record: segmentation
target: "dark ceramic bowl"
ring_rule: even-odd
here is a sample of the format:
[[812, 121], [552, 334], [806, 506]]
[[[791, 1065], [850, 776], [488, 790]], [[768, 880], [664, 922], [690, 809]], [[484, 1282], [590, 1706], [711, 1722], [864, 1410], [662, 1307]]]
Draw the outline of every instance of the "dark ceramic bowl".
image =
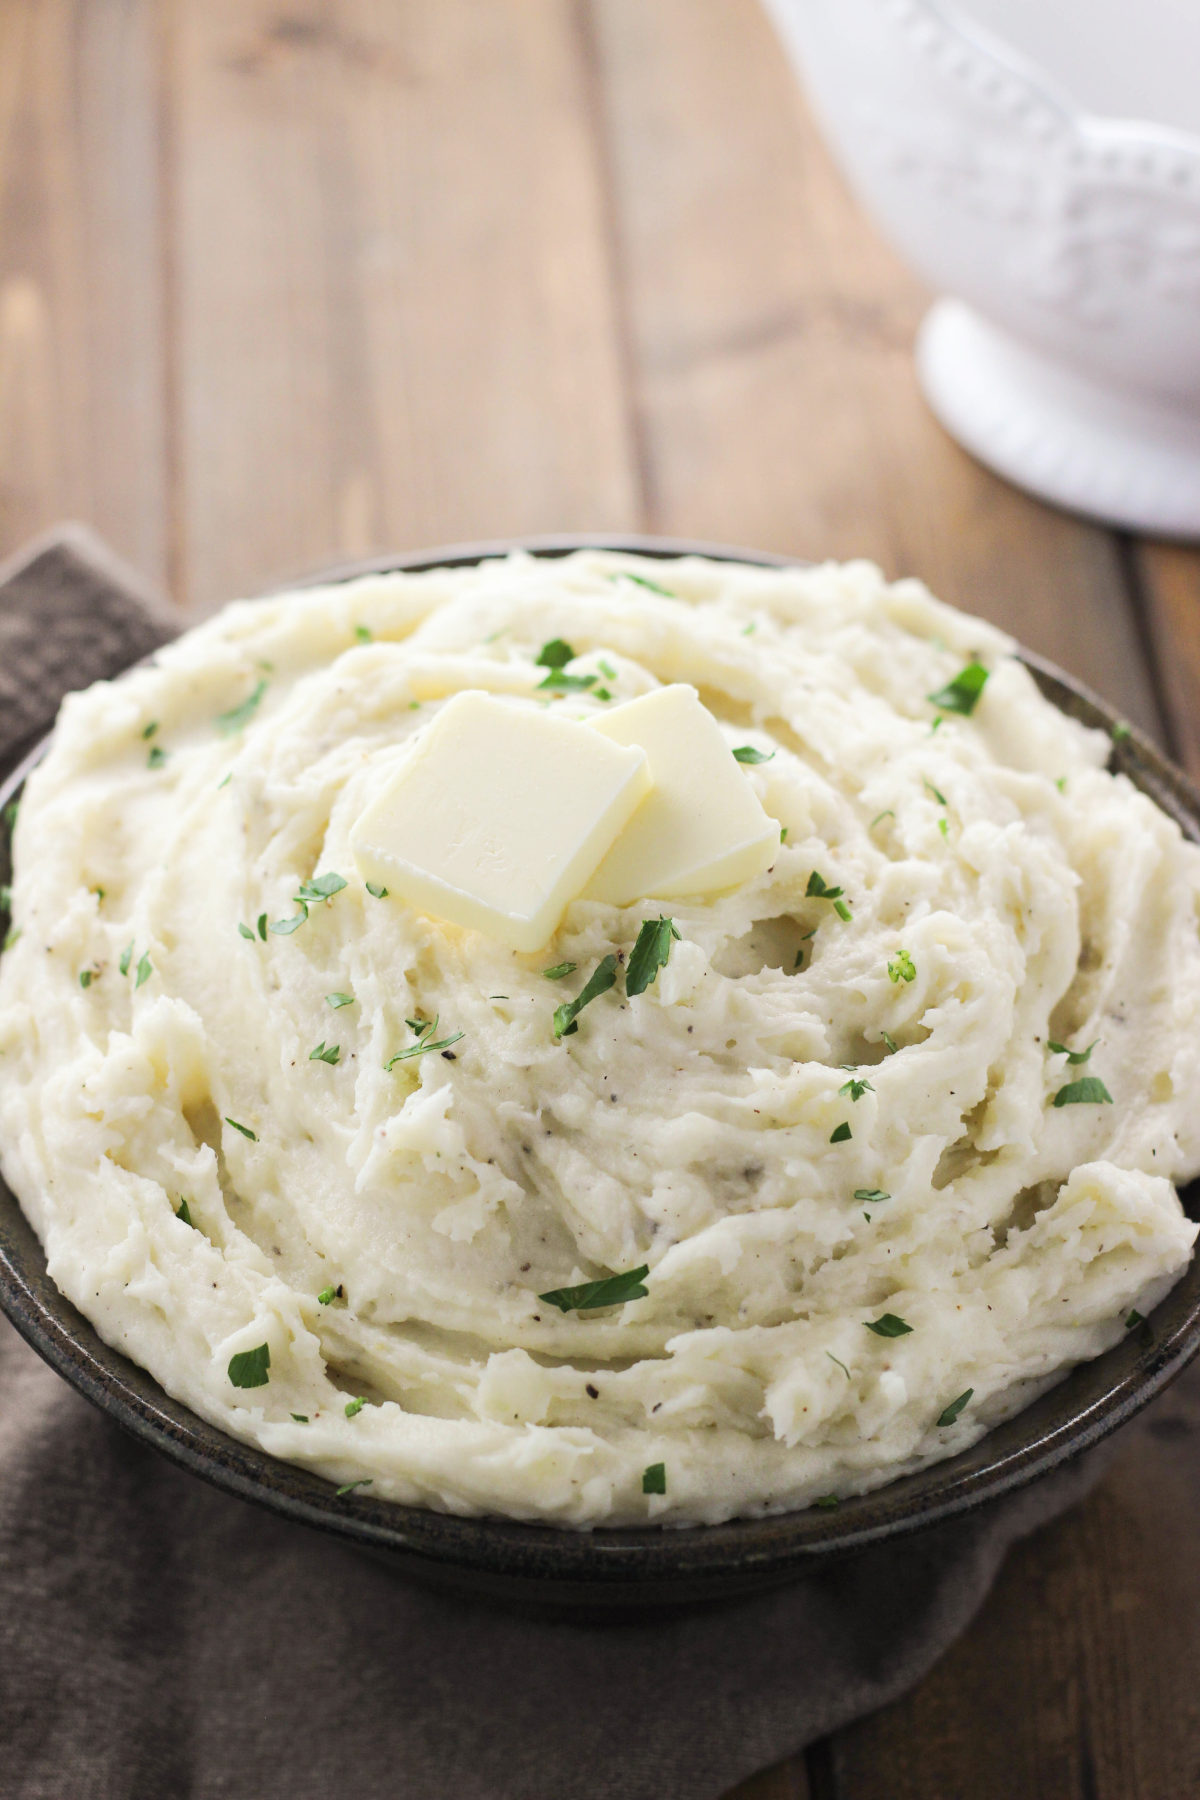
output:
[[[0, 1181], [0, 1304], [18, 1330], [49, 1364], [121, 1426], [218, 1487], [382, 1555], [401, 1572], [480, 1595], [536, 1607], [646, 1607], [716, 1599], [781, 1584], [838, 1556], [930, 1527], [982, 1506], [1059, 1467], [1121, 1426], [1178, 1374], [1200, 1347], [1200, 1259], [1194, 1261], [1149, 1321], [962, 1454], [837, 1506], [708, 1527], [607, 1529], [583, 1533], [487, 1518], [460, 1518], [353, 1494], [338, 1498], [329, 1482], [229, 1437], [165, 1394], [152, 1377], [107, 1346], [48, 1278], [43, 1251], [10, 1190]], [[1188, 837], [1200, 842], [1200, 797], [1138, 732], [1114, 744], [1112, 762], [1174, 818]], [[534, 541], [524, 547], [551, 558], [595, 543], [666, 559], [690, 551], [761, 564], [785, 564], [787, 559], [702, 545], [593, 537]], [[1088, 725], [1111, 731], [1118, 715], [1072, 680], [1032, 655], [1024, 656], [1039, 686], [1055, 705]], [[491, 544], [385, 559], [308, 578], [321, 582], [376, 570], [466, 565], [514, 546]], [[40, 750], [0, 788], [0, 807], [13, 798]], [[10, 879], [8, 833], [0, 840], [0, 883]], [[1197, 1216], [1200, 1182], [1182, 1195], [1190, 1216]]]

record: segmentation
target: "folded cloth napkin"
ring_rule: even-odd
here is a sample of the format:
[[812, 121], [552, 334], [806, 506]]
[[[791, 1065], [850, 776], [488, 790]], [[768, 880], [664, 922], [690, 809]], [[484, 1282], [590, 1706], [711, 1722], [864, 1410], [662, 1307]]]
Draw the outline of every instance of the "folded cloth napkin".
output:
[[[40, 1362], [5, 1322], [0, 1324], [0, 1789], [11, 1800], [323, 1800], [334, 1794], [377, 1800], [715, 1800], [743, 1778], [901, 1693], [924, 1673], [972, 1618], [1010, 1545], [1083, 1495], [1095, 1477], [1095, 1462], [1075, 1464], [1025, 1491], [909, 1541], [874, 1548], [770, 1594], [709, 1609], [608, 1623], [534, 1620], [412, 1586], [358, 1551], [210, 1488], [114, 1427]], [[68, 527], [0, 570], [0, 766], [51, 721], [63, 691], [112, 674], [165, 641], [176, 625], [84, 530]]]

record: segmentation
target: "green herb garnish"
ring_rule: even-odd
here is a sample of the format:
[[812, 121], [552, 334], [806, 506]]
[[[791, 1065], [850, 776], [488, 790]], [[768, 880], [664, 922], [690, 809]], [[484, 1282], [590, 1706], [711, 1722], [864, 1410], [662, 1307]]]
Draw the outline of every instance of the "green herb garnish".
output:
[[365, 884], [367, 892], [373, 897], [379, 899], [387, 897], [389, 890], [385, 886], [368, 881]]
[[948, 1404], [935, 1422], [940, 1429], [953, 1425], [973, 1396], [973, 1388], [968, 1388]]
[[831, 1352], [826, 1351], [827, 1357], [841, 1369], [848, 1379], [850, 1379], [850, 1372], [844, 1363]]
[[865, 1322], [866, 1328], [877, 1335], [887, 1338], [896, 1338], [911, 1333], [913, 1328], [895, 1314], [886, 1313], [877, 1320]]
[[149, 750], [147, 760], [147, 767], [151, 770], [156, 770], [164, 766], [169, 754], [159, 745], [152, 745]]
[[542, 970], [543, 977], [552, 981], [560, 980], [577, 970], [578, 964], [572, 961], [565, 961]]
[[273, 934], [290, 935], [307, 921], [308, 915], [307, 906], [298, 913], [290, 917], [272, 922], [269, 928]]
[[216, 716], [215, 724], [221, 735], [231, 735], [245, 727], [253, 716], [269, 686], [265, 679], [260, 679], [251, 694], [240, 704]]
[[817, 1508], [824, 1510], [836, 1509], [840, 1504], [839, 1497], [833, 1494], [826, 1494], [815, 1499], [813, 1503]]
[[359, 1478], [355, 1480], [337, 1487], [335, 1491], [337, 1497], [342, 1497], [348, 1495], [357, 1489], [372, 1485], [372, 1478]]
[[252, 1349], [234, 1354], [228, 1365], [228, 1378], [234, 1387], [244, 1389], [256, 1388], [269, 1384], [270, 1346], [265, 1342]]
[[561, 691], [585, 691], [595, 686], [599, 678], [595, 673], [580, 675], [571, 675], [558, 668], [552, 668], [538, 685], [538, 689], [549, 689]]
[[614, 986], [616, 978], [617, 959], [615, 954], [609, 954], [602, 959], [581, 991], [575, 999], [556, 1008], [553, 1017], [554, 1038], [560, 1039], [577, 1031], [577, 1016], [587, 1005]]
[[365, 1397], [355, 1397], [347, 1403], [344, 1409], [345, 1415], [348, 1419], [355, 1417], [364, 1408], [367, 1403]]
[[1112, 726], [1110, 735], [1113, 742], [1118, 743], [1128, 740], [1131, 736], [1131, 728], [1125, 721], [1118, 721]]
[[555, 638], [544, 644], [535, 660], [535, 666], [543, 667], [552, 670], [562, 669], [575, 658], [576, 653], [572, 646], [561, 638]]
[[602, 675], [609, 681], [614, 681], [617, 676], [617, 670], [606, 660], [602, 658], [598, 660], [598, 667]]
[[329, 1305], [342, 1295], [342, 1287], [329, 1284], [317, 1296], [318, 1303], [323, 1306]]
[[829, 1140], [831, 1144], [839, 1143], [851, 1140], [852, 1136], [851, 1126], [844, 1121], [835, 1128]]
[[289, 1415], [293, 1421], [306, 1424], [310, 1422], [308, 1415], [302, 1415], [294, 1412]]
[[612, 582], [627, 580], [646, 589], [665, 597], [676, 598], [673, 592], [649, 578], [633, 572], [623, 570], [616, 573], [608, 575], [607, 579]]
[[302, 883], [294, 898], [303, 906], [329, 900], [348, 885], [346, 879], [335, 872], [331, 872]]
[[864, 1078], [851, 1078], [838, 1090], [839, 1095], [848, 1094], [852, 1101], [858, 1101], [866, 1091], [874, 1091], [872, 1084]]
[[773, 759], [776, 751], [765, 753], [753, 746], [743, 745], [732, 749], [732, 755], [736, 761], [745, 765], [758, 765]]
[[79, 984], [81, 988], [85, 990], [89, 988], [95, 978], [95, 971], [91, 969], [85, 969], [79, 973]]
[[141, 987], [149, 978], [154, 969], [148, 954], [143, 954], [137, 966], [135, 981], [135, 991]]
[[649, 1466], [644, 1469], [642, 1477], [642, 1493], [648, 1495], [666, 1495], [666, 1471], [664, 1463], [660, 1462]]
[[894, 958], [888, 961], [887, 970], [890, 980], [897, 984], [902, 981], [908, 983], [912, 982], [916, 976], [916, 968], [910, 953], [902, 948]]
[[898, 1047], [888, 1032], [881, 1029], [881, 1038], [890, 1054], [894, 1054], [898, 1053]]
[[1053, 1096], [1052, 1105], [1057, 1108], [1067, 1105], [1081, 1103], [1113, 1103], [1113, 1098], [1102, 1081], [1094, 1076], [1088, 1076], [1065, 1085]]
[[256, 941], [254, 930], [243, 923], [244, 922], [238, 922], [238, 932], [244, 938], [252, 942]]
[[361, 643], [367, 643], [373, 641], [373, 634], [370, 628], [360, 623], [355, 625], [354, 631], [356, 640]]
[[634, 996], [641, 994], [655, 981], [659, 970], [668, 964], [672, 942], [680, 940], [680, 934], [672, 919], [660, 916], [657, 920], [645, 920], [641, 926], [628, 963], [625, 986], [627, 995]]
[[226, 1115], [223, 1121], [252, 1142], [259, 1142], [257, 1134], [246, 1126]]
[[943, 688], [925, 697], [930, 703], [945, 712], [951, 712], [969, 717], [973, 712], [989, 676], [988, 670], [975, 660], [968, 664]]
[[877, 1189], [863, 1189], [855, 1190], [854, 1197], [856, 1201], [874, 1204], [886, 1201], [892, 1197], [889, 1192]]
[[309, 1060], [319, 1060], [331, 1066], [336, 1065], [340, 1058], [340, 1045], [328, 1046], [323, 1039], [309, 1054]]
[[944, 795], [927, 779], [923, 777], [923, 784], [941, 806], [945, 807], [949, 804]]
[[122, 952], [118, 961], [119, 972], [124, 976], [128, 975], [133, 953], [134, 945], [132, 940]]
[[622, 1304], [645, 1296], [649, 1292], [644, 1282], [649, 1272], [649, 1265], [642, 1265], [636, 1269], [574, 1286], [557, 1289], [538, 1295], [539, 1300], [555, 1306], [564, 1313], [594, 1310], [598, 1308]]
[[148, 740], [156, 734], [159, 728], [159, 721], [153, 719], [142, 729], [141, 736], [143, 740]]
[[340, 992], [335, 992], [324, 995], [325, 1001], [332, 1009], [336, 1010], [355, 1003], [355, 997], [351, 994]]
[[1095, 1040], [1084, 1051], [1072, 1051], [1067, 1047], [1052, 1041], [1048, 1042], [1047, 1048], [1053, 1054], [1066, 1056], [1069, 1065], [1074, 1066], [1085, 1064], [1089, 1059], [1099, 1039]]
[[1132, 1309], [1124, 1321], [1124, 1327], [1126, 1331], [1132, 1330], [1137, 1326], [1145, 1323], [1144, 1316], [1139, 1313], [1136, 1309]]
[[395, 1054], [384, 1066], [385, 1072], [390, 1070], [398, 1062], [410, 1060], [422, 1055], [445, 1050], [462, 1039], [465, 1033], [461, 1030], [436, 1042], [433, 1036], [439, 1019], [435, 1017], [434, 1021], [414, 1020], [405, 1021], [416, 1034], [416, 1041]]
[[186, 1198], [181, 1197], [179, 1206], [175, 1211], [175, 1216], [189, 1227], [196, 1228], [190, 1212], [189, 1204]]
[[870, 822], [868, 829], [873, 829], [884, 817], [895, 817], [894, 810], [889, 808], [877, 814]]

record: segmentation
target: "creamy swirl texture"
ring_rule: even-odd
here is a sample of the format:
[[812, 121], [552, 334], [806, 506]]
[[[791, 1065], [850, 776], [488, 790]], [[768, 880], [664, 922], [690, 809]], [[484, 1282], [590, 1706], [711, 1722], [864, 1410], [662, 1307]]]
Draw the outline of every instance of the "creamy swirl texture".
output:
[[[1200, 1170], [1200, 852], [1124, 777], [1106, 772], [1108, 741], [1055, 711], [1000, 633], [863, 564], [790, 571], [589, 553], [354, 581], [230, 607], [120, 679], [71, 697], [19, 809], [11, 945], [0, 961], [0, 1162], [46, 1248], [52, 1277], [101, 1333], [205, 1418], [281, 1457], [384, 1498], [565, 1524], [713, 1521], [860, 1491], [963, 1448], [1149, 1311], [1185, 1267], [1195, 1235], [1172, 1186]], [[456, 692], [483, 689], [582, 718], [671, 682], [692, 684], [717, 720], [782, 838], [771, 868], [743, 887], [704, 901], [572, 904], [547, 951], [527, 956], [367, 890], [349, 847], [353, 825], [410, 740]], [[566, 1311], [538, 1296], [646, 1266], [645, 1295], [602, 1310]], [[666, 913], [679, 934], [651, 985], [631, 996], [622, 975], [643, 923]], [[562, 639], [592, 686], [546, 694], [540, 648]], [[558, 1038], [552, 1016], [612, 954], [618, 976]], [[930, 702], [973, 663], [988, 672], [969, 708]]]

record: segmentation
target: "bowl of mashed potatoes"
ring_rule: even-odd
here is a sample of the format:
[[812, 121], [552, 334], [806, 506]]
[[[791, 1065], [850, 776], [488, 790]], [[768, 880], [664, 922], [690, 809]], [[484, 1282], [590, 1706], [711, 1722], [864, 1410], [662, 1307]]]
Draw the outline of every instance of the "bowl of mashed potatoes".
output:
[[784, 1578], [825, 1555], [947, 1518], [1056, 1466], [1131, 1416], [1197, 1349], [1200, 1307], [1186, 1185], [1200, 1170], [1200, 804], [1183, 779], [1099, 703], [987, 625], [864, 563], [813, 567], [664, 545], [553, 545], [412, 559], [229, 607], [121, 677], [67, 698], [52, 737], [4, 793], [12, 850], [10, 917], [0, 974], [0, 1301], [29, 1341], [117, 1420], [218, 1484], [451, 1580], [566, 1599], [691, 1599]]

